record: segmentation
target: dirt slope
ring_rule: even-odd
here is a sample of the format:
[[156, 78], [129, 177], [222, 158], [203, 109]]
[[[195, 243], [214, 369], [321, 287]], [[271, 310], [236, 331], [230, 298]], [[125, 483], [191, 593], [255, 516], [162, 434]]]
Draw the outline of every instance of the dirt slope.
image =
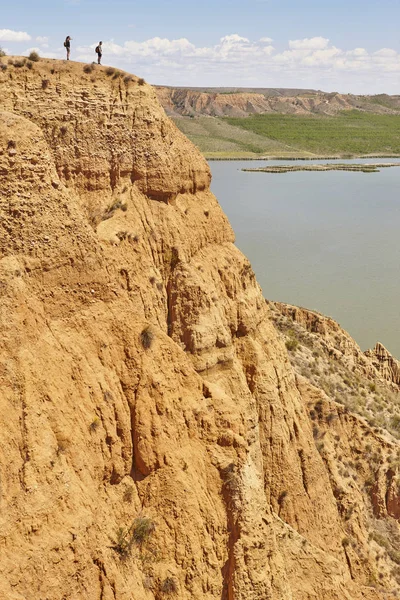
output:
[[276, 90], [231, 90], [207, 91], [191, 89], [178, 88], [156, 87], [156, 92], [161, 104], [170, 116], [194, 117], [205, 116], [220, 117], [224, 116], [237, 117], [245, 117], [252, 114], [275, 113], [304, 115], [309, 114], [317, 114], [334, 115], [343, 110], [349, 110], [356, 109], [379, 114], [397, 114], [400, 107], [400, 97], [383, 95], [375, 96], [360, 96], [309, 90], [288, 91], [284, 94], [278, 94]]
[[[399, 589], [396, 544], [398, 538], [397, 441], [376, 430], [296, 373], [247, 259], [235, 248], [232, 230], [209, 188], [210, 170], [200, 154], [166, 117], [152, 88], [130, 76], [79, 64], [44, 60], [36, 64], [0, 69], [0, 429], [0, 597], [15, 600], [148, 600], [174, 596], [181, 599], [238, 600], [350, 600], [395, 598]], [[341, 461], [352, 462], [360, 461], [357, 478], [345, 477]], [[310, 406], [318, 405], [319, 428], [317, 437]]]

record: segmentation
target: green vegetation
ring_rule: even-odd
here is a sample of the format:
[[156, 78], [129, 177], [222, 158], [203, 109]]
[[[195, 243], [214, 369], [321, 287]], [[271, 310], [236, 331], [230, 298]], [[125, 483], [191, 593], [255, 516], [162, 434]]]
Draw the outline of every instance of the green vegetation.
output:
[[[286, 158], [339, 157], [343, 158], [364, 155], [400, 155], [400, 114], [376, 114], [355, 110], [342, 112], [335, 116], [317, 115], [298, 115], [268, 114], [254, 115], [244, 118], [220, 117], [182, 117], [173, 119], [179, 129], [194, 143], [207, 158], [233, 159], [238, 158], [253, 158], [264, 156]], [[384, 106], [388, 101], [385, 95], [370, 98], [370, 103]]]
[[142, 549], [145, 544], [149, 541], [155, 530], [155, 524], [149, 517], [137, 517], [128, 529], [119, 528], [116, 535], [116, 541], [112, 547], [122, 558], [126, 558], [131, 555], [132, 550], [135, 545]]
[[329, 116], [309, 115], [305, 116], [273, 114], [254, 115], [246, 118], [223, 118], [226, 122], [232, 126], [241, 128], [252, 133], [287, 145], [301, 152], [307, 151], [316, 154], [322, 155], [326, 154], [355, 155], [376, 153], [381, 154], [400, 154], [400, 118], [396, 115], [378, 115], [353, 110], [342, 112], [336, 116]]
[[[175, 118], [174, 122], [183, 133], [209, 158], [253, 158], [264, 154], [296, 156], [300, 153], [293, 151], [280, 142], [247, 130], [240, 126], [231, 125], [226, 119], [210, 117], [200, 117], [198, 118]], [[241, 121], [246, 119], [237, 119]]]
[[400, 106], [396, 105], [396, 102], [393, 97], [390, 96], [386, 94], [379, 94], [377, 95], [368, 97], [368, 102], [379, 106], [382, 106], [391, 110], [393, 110], [400, 111]]
[[6, 56], [6, 53], [0, 45], [0, 58]]
[[292, 339], [287, 340], [285, 344], [287, 349], [292, 352], [296, 351], [299, 345], [299, 342], [294, 338], [290, 338]]

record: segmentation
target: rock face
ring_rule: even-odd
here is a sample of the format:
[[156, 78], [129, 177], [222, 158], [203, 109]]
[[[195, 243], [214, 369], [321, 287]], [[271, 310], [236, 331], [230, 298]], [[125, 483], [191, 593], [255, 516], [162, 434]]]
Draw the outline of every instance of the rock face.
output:
[[400, 364], [388, 351], [381, 343], [377, 343], [373, 350], [369, 350], [365, 353], [372, 361], [375, 367], [380, 373], [385, 380], [394, 384], [400, 387]]
[[0, 597], [15, 600], [32, 599], [145, 600], [166, 598], [224, 600], [350, 600], [395, 598], [398, 590], [398, 536], [397, 442], [376, 430], [296, 373], [247, 259], [236, 249], [231, 228], [209, 188], [210, 174], [207, 164], [164, 114], [152, 89], [134, 77], [80, 64], [42, 60], [37, 64], [0, 70], [0, 429]]
[[256, 91], [252, 90], [229, 91], [205, 91], [192, 89], [157, 87], [156, 92], [161, 104], [169, 115], [174, 117], [181, 116], [185, 117], [206, 116], [220, 117], [224, 116], [237, 117], [244, 117], [254, 114], [270, 113], [297, 114], [301, 115], [313, 113], [318, 114], [334, 115], [343, 110], [362, 109], [368, 112], [396, 114], [400, 104], [400, 98], [396, 96], [383, 96], [375, 97], [346, 95], [310, 90], [287, 91], [287, 93], [279, 93], [275, 90]]

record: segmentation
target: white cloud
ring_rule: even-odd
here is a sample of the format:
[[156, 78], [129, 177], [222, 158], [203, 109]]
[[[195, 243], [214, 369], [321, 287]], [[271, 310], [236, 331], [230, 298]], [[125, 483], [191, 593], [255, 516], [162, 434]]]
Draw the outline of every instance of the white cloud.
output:
[[273, 41], [273, 39], [269, 37], [261, 37], [259, 41], [263, 43], [272, 43]]
[[249, 39], [242, 37], [237, 34], [232, 34], [222, 37], [220, 40], [222, 45], [223, 44], [230, 44], [228, 45], [234, 44], [249, 43]]
[[329, 45], [329, 39], [321, 37], [316, 37], [312, 38], [307, 38], [296, 40], [289, 40], [289, 48], [297, 50], [297, 49], [308, 50], [312, 50], [310, 51], [324, 49]]
[[36, 39], [37, 42], [42, 45], [43, 44], [47, 44], [49, 40], [50, 39], [46, 36], [37, 36]]
[[19, 31], [15, 31], [7, 29], [0, 29], [0, 41], [14, 42], [18, 42], [27, 41], [31, 40], [31, 36], [28, 33]]

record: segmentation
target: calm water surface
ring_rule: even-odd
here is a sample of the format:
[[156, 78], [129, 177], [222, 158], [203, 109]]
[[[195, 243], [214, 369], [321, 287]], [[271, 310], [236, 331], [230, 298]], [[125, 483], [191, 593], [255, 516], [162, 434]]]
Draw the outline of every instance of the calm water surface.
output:
[[[251, 262], [266, 298], [315, 309], [334, 318], [351, 334], [364, 350], [380, 341], [396, 356], [400, 358], [400, 167], [383, 169], [380, 173], [318, 172], [299, 172], [282, 174], [252, 173], [242, 172], [242, 168], [279, 164], [302, 164], [302, 162], [268, 161], [212, 161], [210, 164], [213, 176], [212, 189], [230, 220], [236, 235], [236, 243]], [[383, 158], [342, 162], [385, 162]], [[399, 162], [389, 158], [386, 162]]]

